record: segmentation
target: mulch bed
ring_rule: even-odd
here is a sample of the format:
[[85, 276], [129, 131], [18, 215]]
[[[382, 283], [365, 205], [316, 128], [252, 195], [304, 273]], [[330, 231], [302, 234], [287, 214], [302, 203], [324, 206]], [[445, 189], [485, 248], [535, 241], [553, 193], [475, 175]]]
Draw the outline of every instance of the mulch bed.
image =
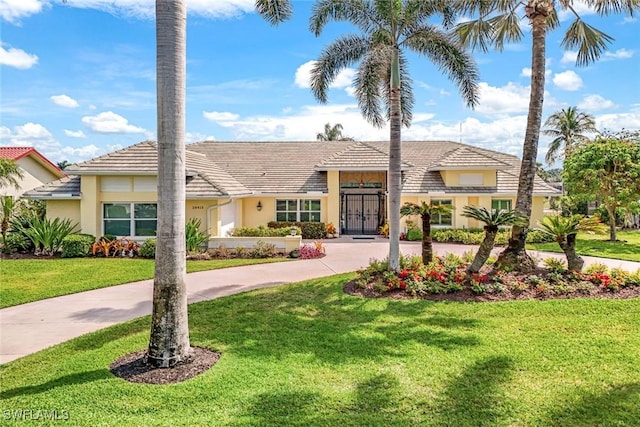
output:
[[356, 281], [352, 280], [346, 283], [342, 290], [346, 293], [355, 296], [366, 298], [380, 298], [404, 300], [419, 299], [434, 301], [473, 302], [489, 302], [523, 300], [540, 300], [586, 298], [596, 298], [619, 299], [640, 298], [640, 287], [637, 286], [622, 288], [614, 292], [595, 286], [589, 290], [580, 290], [569, 294], [538, 293], [533, 289], [528, 289], [517, 293], [507, 289], [503, 292], [489, 292], [478, 294], [467, 288], [456, 292], [414, 296], [401, 289], [396, 289], [386, 292], [380, 292], [374, 289], [371, 283], [363, 288], [356, 285]]
[[222, 354], [206, 348], [192, 346], [192, 355], [188, 360], [173, 367], [167, 368], [158, 368], [150, 366], [146, 362], [146, 358], [147, 350], [142, 350], [122, 356], [110, 365], [111, 372], [116, 376], [131, 382], [137, 383], [156, 384], [164, 384], [179, 383], [196, 376], [210, 369], [219, 359]]

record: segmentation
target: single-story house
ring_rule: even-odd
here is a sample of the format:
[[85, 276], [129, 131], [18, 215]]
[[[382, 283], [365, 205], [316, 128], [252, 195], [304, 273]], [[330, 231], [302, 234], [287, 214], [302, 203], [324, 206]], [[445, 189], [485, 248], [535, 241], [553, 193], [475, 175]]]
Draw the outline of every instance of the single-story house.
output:
[[25, 192], [62, 178], [66, 175], [63, 171], [32, 147], [16, 147], [2, 146], [0, 149], [0, 158], [9, 159], [16, 162], [20, 171], [22, 172], [23, 177], [18, 179], [18, 188], [11, 186], [0, 188], [0, 196], [10, 196], [19, 197]]
[[[387, 196], [388, 142], [315, 141], [311, 142], [231, 142], [203, 141], [186, 146], [186, 217], [199, 219], [209, 235], [223, 237], [234, 227], [255, 227], [273, 221], [318, 221], [334, 224], [341, 234], [363, 235], [376, 234], [386, 220]], [[82, 232], [95, 235], [112, 234], [143, 239], [155, 235], [156, 223], [157, 147], [155, 142], [146, 141], [67, 168], [68, 176], [28, 192], [26, 197], [47, 200], [47, 216], [68, 218], [80, 224]], [[432, 201], [457, 207], [451, 214], [433, 217], [434, 227], [470, 228], [482, 226], [477, 221], [462, 216], [462, 206], [470, 205], [504, 209], [514, 207], [521, 161], [514, 156], [459, 143], [444, 141], [402, 141], [402, 202]], [[532, 224], [542, 218], [545, 198], [560, 194], [557, 190], [536, 177], [533, 201]]]

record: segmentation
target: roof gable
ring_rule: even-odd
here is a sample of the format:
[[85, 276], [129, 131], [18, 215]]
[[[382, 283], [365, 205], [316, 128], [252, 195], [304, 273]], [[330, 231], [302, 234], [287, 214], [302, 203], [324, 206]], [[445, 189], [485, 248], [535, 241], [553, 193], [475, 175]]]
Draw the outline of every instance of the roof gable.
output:
[[487, 154], [486, 152], [474, 149], [474, 147], [464, 146], [456, 149], [450, 152], [445, 153], [437, 160], [429, 166], [429, 170], [433, 170], [470, 169], [504, 169], [512, 167], [507, 163]]
[[[387, 170], [389, 163], [389, 153], [362, 142], [357, 142], [348, 146], [343, 150], [321, 160], [315, 167], [318, 170], [376, 170]], [[413, 167], [411, 163], [403, 161], [403, 169]]]
[[35, 160], [38, 163], [48, 170], [54, 175], [60, 178], [65, 177], [65, 172], [61, 170], [58, 166], [54, 164], [45, 157], [34, 148], [32, 147], [0, 147], [0, 158], [10, 159], [16, 161], [28, 156]]

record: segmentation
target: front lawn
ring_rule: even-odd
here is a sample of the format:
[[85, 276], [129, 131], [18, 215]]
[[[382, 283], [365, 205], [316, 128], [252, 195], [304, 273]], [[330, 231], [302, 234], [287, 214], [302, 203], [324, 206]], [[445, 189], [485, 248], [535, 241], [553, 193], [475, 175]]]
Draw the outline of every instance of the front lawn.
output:
[[5, 423], [29, 409], [56, 411], [76, 426], [175, 425], [210, 426], [593, 426], [597, 425], [636, 426], [640, 415], [640, 300], [588, 299], [486, 303], [448, 303], [417, 300], [364, 299], [344, 294], [341, 287], [355, 275], [347, 274], [206, 301], [190, 306], [191, 343], [221, 351], [221, 359], [210, 370], [183, 383], [161, 386], [129, 383], [112, 375], [108, 366], [119, 357], [147, 346], [149, 316], [93, 333], [1, 366], [0, 395]]
[[[154, 260], [138, 258], [43, 258], [39, 259], [0, 259], [0, 308], [16, 305], [48, 298], [153, 278], [154, 270]], [[240, 259], [187, 261], [187, 272], [193, 272], [270, 262], [284, 262], [285, 258], [268, 258], [264, 259]]]
[[[605, 241], [609, 238], [609, 234], [597, 234], [579, 233], [577, 237], [576, 246], [576, 250], [579, 255], [584, 255], [640, 262], [640, 231], [619, 231], [616, 236], [622, 242], [615, 242]], [[552, 252], [562, 252], [557, 243], [553, 242], [551, 243], [545, 243], [527, 244], [527, 249]]]

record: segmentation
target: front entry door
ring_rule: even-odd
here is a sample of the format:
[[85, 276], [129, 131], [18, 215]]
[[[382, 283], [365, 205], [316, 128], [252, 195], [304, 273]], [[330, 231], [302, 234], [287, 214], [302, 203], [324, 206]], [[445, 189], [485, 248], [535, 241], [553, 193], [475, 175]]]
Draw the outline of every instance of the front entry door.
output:
[[378, 232], [379, 227], [384, 224], [385, 217], [384, 212], [384, 193], [380, 193], [356, 194], [342, 193], [341, 213], [342, 223], [342, 234], [376, 235]]

